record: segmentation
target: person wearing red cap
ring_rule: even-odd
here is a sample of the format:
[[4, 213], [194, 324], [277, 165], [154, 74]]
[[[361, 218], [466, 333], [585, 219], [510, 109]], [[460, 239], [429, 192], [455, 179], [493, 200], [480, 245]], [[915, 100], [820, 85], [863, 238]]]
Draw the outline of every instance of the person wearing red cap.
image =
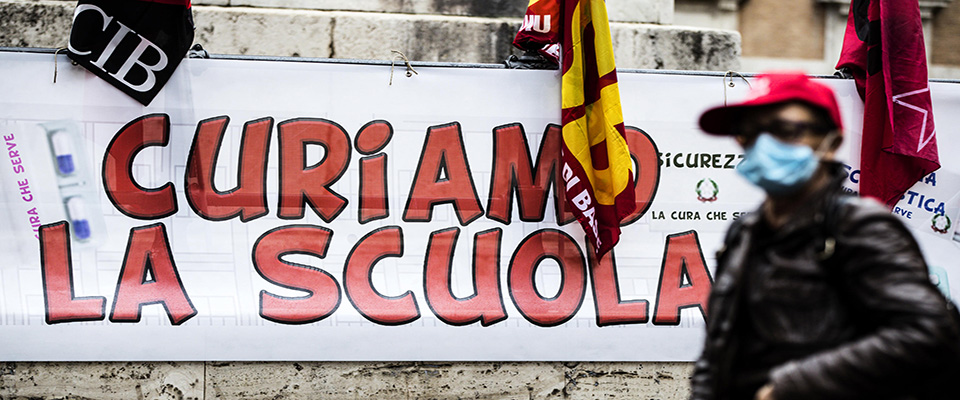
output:
[[734, 222], [717, 257], [716, 279], [710, 296], [706, 343], [692, 375], [692, 400], [901, 399], [943, 398], [942, 385], [926, 385], [929, 379], [960, 364], [960, 330], [946, 299], [930, 281], [926, 265], [914, 239], [899, 220], [877, 202], [843, 194], [841, 184], [846, 174], [834, 155], [842, 140], [842, 120], [833, 90], [799, 73], [764, 74], [756, 78], [746, 101], [705, 111], [698, 123], [709, 134], [731, 136], [746, 150], [737, 172], [768, 194], [759, 209]]

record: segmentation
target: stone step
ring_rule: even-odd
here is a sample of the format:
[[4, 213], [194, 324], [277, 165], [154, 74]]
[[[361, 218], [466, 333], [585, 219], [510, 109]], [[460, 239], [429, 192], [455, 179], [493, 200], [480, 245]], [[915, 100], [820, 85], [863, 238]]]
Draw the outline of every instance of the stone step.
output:
[[[262, 55], [354, 59], [391, 60], [394, 56], [392, 50], [403, 52], [411, 61], [472, 63], [500, 63], [515, 51], [510, 44], [520, 24], [520, 18], [487, 18], [452, 16], [281, 9], [240, 7], [195, 6], [196, 43], [200, 43], [212, 54]], [[740, 38], [738, 32], [634, 23], [611, 23], [617, 66], [623, 68], [697, 70], [726, 70], [739, 68]], [[49, 47], [66, 47], [74, 2], [48, 1], [0, 1], [0, 42], [0, 46]]]
[[[330, 11], [355, 11], [389, 13], [426, 14], [489, 17], [522, 18], [528, 4], [528, 0], [192, 0], [195, 5], [241, 6], [294, 9], [308, 9]], [[610, 21], [664, 24], [673, 23], [674, 0], [606, 0]]]

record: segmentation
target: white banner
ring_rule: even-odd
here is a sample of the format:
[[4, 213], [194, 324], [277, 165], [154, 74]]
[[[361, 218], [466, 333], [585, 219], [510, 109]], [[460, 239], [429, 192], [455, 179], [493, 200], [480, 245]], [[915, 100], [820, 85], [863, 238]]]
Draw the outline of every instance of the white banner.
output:
[[[706, 297], [712, 282], [715, 254], [727, 225], [758, 203], [762, 195], [732, 170], [743, 154], [733, 141], [703, 135], [695, 124], [702, 110], [746, 94], [742, 80], [731, 88], [718, 76], [620, 73], [620, 86], [630, 145], [637, 165], [638, 211], [624, 227], [620, 245], [598, 264], [588, 258], [581, 228], [556, 208], [553, 195], [559, 145], [559, 72], [473, 68], [422, 67], [410, 78], [386, 66], [239, 60], [186, 60], [150, 107], [145, 107], [61, 57], [58, 81], [53, 83], [53, 58], [48, 54], [0, 53], [0, 126], [6, 152], [0, 167], [0, 255], [0, 360], [364, 360], [691, 361], [700, 353]], [[960, 208], [959, 165], [948, 155], [960, 145], [950, 131], [960, 124], [957, 113], [936, 112], [944, 169], [935, 176], [940, 193], [920, 194], [903, 206], [935, 236], [937, 260], [960, 255], [953, 237]], [[856, 190], [856, 145], [862, 106], [851, 81], [824, 80], [839, 92], [849, 139], [841, 151], [849, 156], [851, 190]], [[960, 108], [960, 86], [936, 83], [932, 87], [936, 111]], [[939, 261], [932, 264], [942, 286], [960, 296], [960, 284], [948, 285], [960, 267]], [[940, 205], [926, 201], [933, 196], [944, 200], [942, 217], [926, 215]]]

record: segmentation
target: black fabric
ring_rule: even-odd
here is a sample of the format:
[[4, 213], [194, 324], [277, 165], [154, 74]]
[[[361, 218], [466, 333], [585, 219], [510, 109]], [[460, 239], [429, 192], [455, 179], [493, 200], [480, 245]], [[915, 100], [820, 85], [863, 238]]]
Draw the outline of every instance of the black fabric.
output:
[[[915, 383], [910, 392], [911, 396], [919, 400], [960, 399], [960, 385], [956, 384], [955, 379], [960, 376], [960, 309], [940, 291], [936, 292], [941, 295], [951, 327], [950, 334], [955, 344], [945, 348], [945, 353], [950, 355], [952, 362], [946, 363], [921, 381]], [[852, 206], [853, 198], [848, 196], [841, 196], [830, 202], [826, 211], [821, 233], [825, 248], [830, 248], [836, 240], [833, 236], [833, 232], [837, 232], [840, 224], [844, 217], [844, 209]], [[830, 254], [820, 263], [827, 276], [829, 282], [836, 291], [843, 292], [844, 279], [839, 273], [843, 268], [834, 264], [839, 262]], [[857, 304], [844, 296], [843, 301], [848, 308], [856, 308]], [[876, 327], [861, 327], [861, 330], [870, 330]], [[920, 248], [915, 249], [919, 254]]]
[[[950, 399], [959, 397], [942, 391], [930, 397], [921, 392], [935, 387], [930, 380], [960, 365], [960, 336], [944, 297], [929, 280], [928, 271], [915, 241], [900, 221], [877, 202], [851, 197], [841, 201], [842, 166], [830, 165], [833, 181], [776, 231], [767, 230], [758, 212], [749, 215], [734, 223], [718, 256], [717, 277], [710, 299], [706, 343], [691, 380], [693, 400], [751, 399], [759, 385], [772, 383], [777, 400], [810, 399]], [[956, 378], [937, 381], [950, 386]], [[834, 242], [830, 247], [825, 244], [828, 237]]]
[[151, 102], [170, 78], [190, 47], [194, 37], [194, 25], [189, 1], [165, 0], [152, 1], [130, 0], [79, 0], [70, 37], [68, 57], [146, 106]]

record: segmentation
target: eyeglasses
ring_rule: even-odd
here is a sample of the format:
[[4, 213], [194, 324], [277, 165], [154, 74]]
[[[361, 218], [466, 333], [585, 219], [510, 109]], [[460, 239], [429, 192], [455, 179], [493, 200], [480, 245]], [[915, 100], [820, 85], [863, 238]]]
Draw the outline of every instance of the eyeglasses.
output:
[[736, 136], [745, 143], [752, 143], [760, 133], [768, 133], [785, 142], [795, 142], [800, 141], [807, 132], [811, 132], [819, 134], [826, 134], [833, 128], [826, 124], [808, 121], [793, 121], [780, 119], [776, 119], [771, 121], [757, 123], [752, 121], [746, 121], [736, 130]]

